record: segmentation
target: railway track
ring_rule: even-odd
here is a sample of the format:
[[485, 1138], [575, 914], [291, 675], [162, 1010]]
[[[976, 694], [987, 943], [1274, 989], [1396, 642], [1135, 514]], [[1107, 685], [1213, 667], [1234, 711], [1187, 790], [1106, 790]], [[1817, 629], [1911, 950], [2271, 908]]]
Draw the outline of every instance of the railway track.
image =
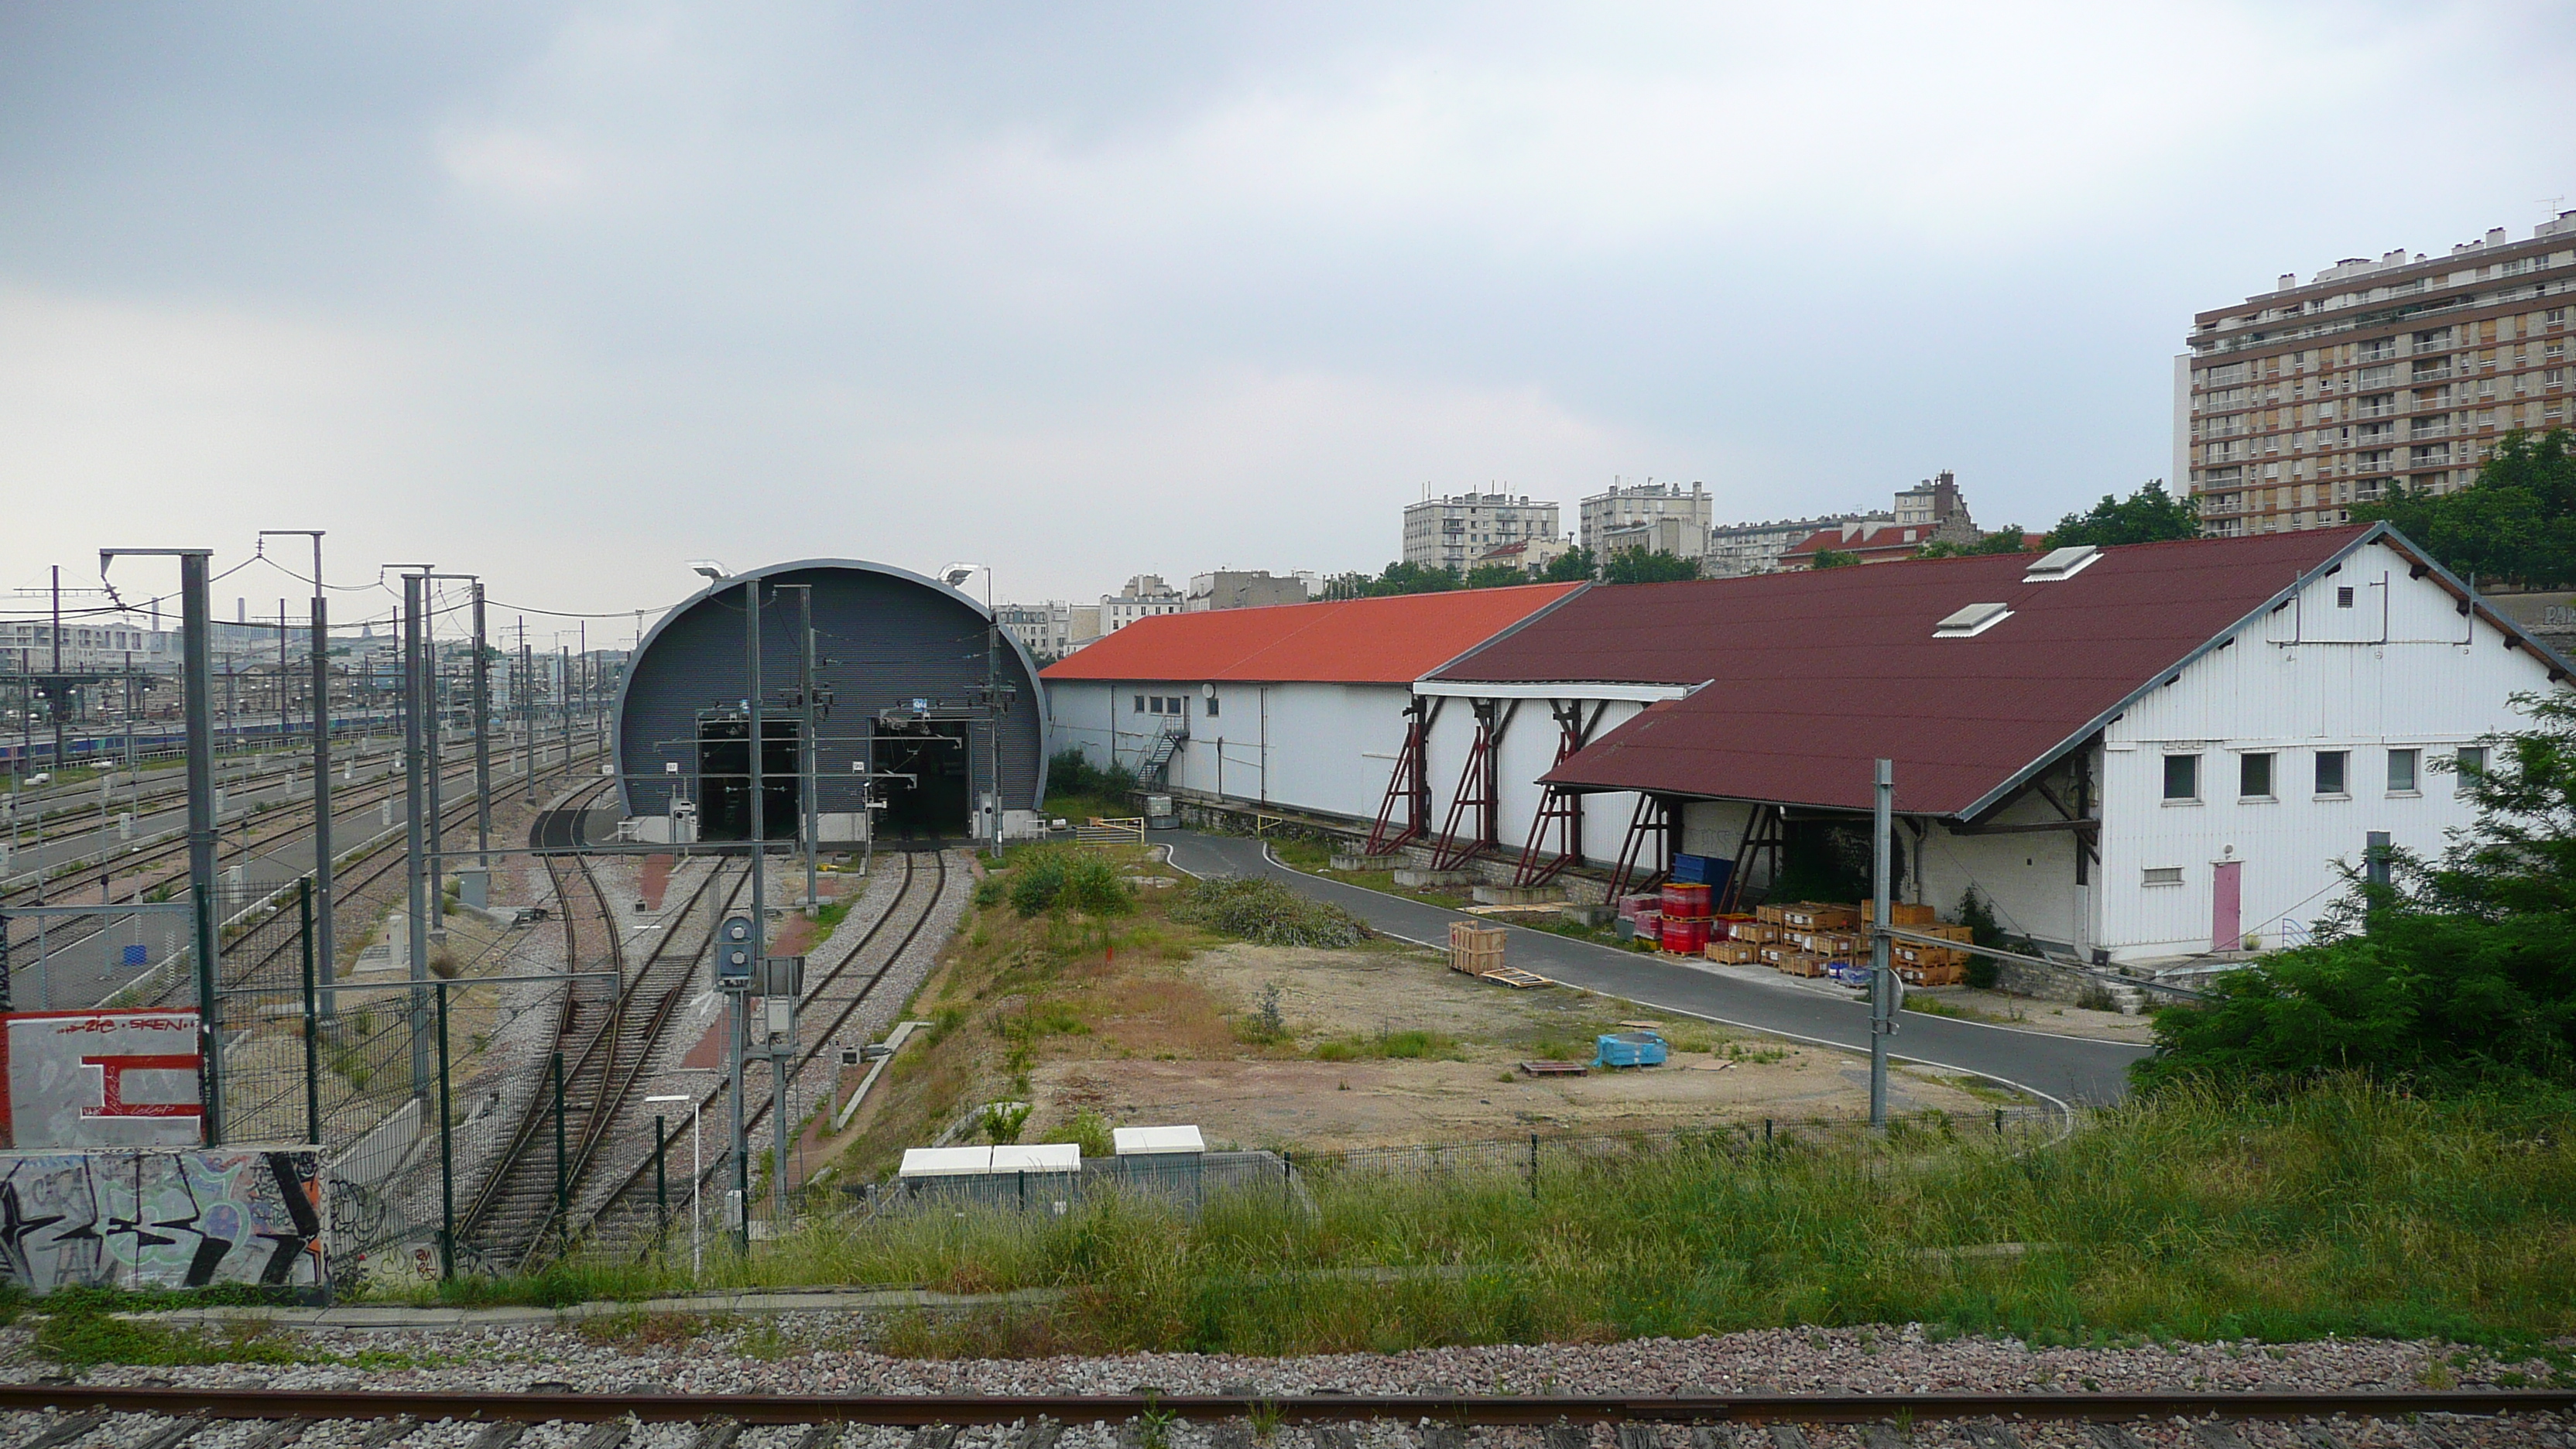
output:
[[[577, 912], [566, 877], [568, 863], [589, 893], [604, 940], [605, 965], [616, 973], [612, 984], [582, 978], [565, 983], [544, 1078], [529, 1096], [502, 1150], [458, 1220], [458, 1239], [507, 1272], [524, 1266], [558, 1216], [566, 1184], [556, 1166], [575, 1130], [587, 1141], [604, 1128], [610, 1107], [607, 1089], [616, 1069], [621, 1017], [631, 989], [623, 943], [606, 893], [587, 855], [548, 855], [541, 859], [555, 890], [567, 972], [585, 969]], [[580, 786], [538, 816], [529, 833], [532, 846], [576, 844], [580, 811], [615, 782], [603, 780]]]
[[[835, 1039], [933, 918], [948, 888], [948, 869], [944, 850], [901, 852], [905, 870], [894, 895], [837, 967], [808, 984], [800, 1003], [800, 1027], [805, 1043], [789, 1075], [790, 1089], [805, 1070], [831, 1049]], [[619, 1210], [641, 1210], [639, 1191], [649, 1180], [654, 1155], [649, 1151], [601, 1200], [573, 1237], [595, 1237]], [[765, 1071], [746, 1072], [746, 1139], [754, 1142], [773, 1105]], [[702, 1190], [731, 1170], [728, 1159], [705, 1163], [694, 1181]], [[701, 1093], [697, 1110], [709, 1114], [728, 1088], [720, 1083]], [[660, 1145], [666, 1153], [688, 1141], [684, 1124], [670, 1129]], [[932, 863], [926, 870], [917, 863], [926, 853]]]
[[1316, 1449], [1354, 1444], [1350, 1426], [1391, 1423], [1412, 1429], [1427, 1449], [1464, 1449], [1469, 1430], [1514, 1426], [1543, 1427], [1549, 1447], [1591, 1444], [1588, 1426], [1613, 1426], [1618, 1449], [1773, 1449], [1805, 1439], [1772, 1426], [1859, 1426], [1868, 1449], [1898, 1449], [1925, 1424], [1961, 1424], [1980, 1449], [2021, 1449], [2013, 1425], [2072, 1425], [2090, 1449], [2143, 1449], [2130, 1424], [2196, 1449], [2243, 1449], [2243, 1441], [2218, 1421], [2277, 1420], [2302, 1423], [2297, 1438], [2311, 1449], [2355, 1449], [2360, 1427], [2415, 1421], [2399, 1434], [2430, 1449], [2452, 1449], [2515, 1416], [2564, 1415], [2576, 1408], [2576, 1390], [2288, 1392], [1765, 1394], [1703, 1396], [1387, 1395], [872, 1395], [519, 1392], [439, 1392], [0, 1384], [0, 1411], [44, 1416], [12, 1436], [23, 1449], [65, 1449], [92, 1441], [176, 1449], [222, 1425], [258, 1421], [265, 1429], [226, 1434], [230, 1443], [274, 1449], [296, 1441], [385, 1447], [441, 1423], [484, 1423], [477, 1449], [502, 1449], [530, 1423], [594, 1426], [562, 1444], [618, 1449], [644, 1424], [697, 1424], [696, 1449], [719, 1449], [753, 1426], [801, 1426], [766, 1443], [808, 1449], [858, 1441], [851, 1428], [914, 1428], [913, 1449], [948, 1449], [961, 1426], [1020, 1426], [1008, 1449], [1050, 1449], [1066, 1426], [1112, 1425], [1116, 1443], [1156, 1442], [1173, 1422], [1237, 1423], [1232, 1438], [1248, 1444], [1245, 1426], [1297, 1425]]

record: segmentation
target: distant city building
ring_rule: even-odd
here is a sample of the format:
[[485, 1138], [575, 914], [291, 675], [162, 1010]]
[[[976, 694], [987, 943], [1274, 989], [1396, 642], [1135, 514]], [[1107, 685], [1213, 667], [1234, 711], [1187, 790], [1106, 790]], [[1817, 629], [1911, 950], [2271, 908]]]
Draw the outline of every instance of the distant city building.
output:
[[2393, 482], [2440, 494], [2469, 484], [2497, 438], [2517, 427], [2538, 431], [2576, 423], [2576, 373], [2567, 354], [2576, 316], [2565, 295], [2576, 280], [2576, 212], [2564, 212], [2519, 243], [2500, 227], [2435, 259], [2397, 249], [2378, 258], [2345, 259], [2303, 284], [2283, 273], [2275, 291], [2196, 316], [2187, 353], [2175, 358], [2173, 477], [2200, 501], [2204, 533], [2222, 536], [2310, 529], [2345, 522], [2352, 504], [2378, 500]]
[[1702, 576], [1714, 578], [1736, 577], [1777, 571], [1783, 552], [1815, 535], [1819, 530], [1866, 519], [1869, 515], [1847, 513], [1799, 519], [1742, 523], [1713, 529], [1701, 565]]
[[1705, 553], [1709, 531], [1704, 523], [1695, 523], [1686, 517], [1669, 516], [1648, 518], [1604, 527], [1596, 536], [1597, 542], [1592, 545], [1598, 558], [1606, 562], [1611, 555], [1625, 551], [1639, 551], [1670, 554], [1687, 559], [1698, 560]]
[[[1048, 601], [1034, 604], [1002, 604], [995, 607], [996, 621], [1021, 641], [1033, 656], [1042, 662], [1062, 657], [1077, 646], [1073, 629], [1076, 607], [1065, 601]], [[1084, 638], [1096, 637], [1097, 606], [1085, 606], [1094, 626]]]
[[1110, 634], [1141, 619], [1157, 615], [1183, 612], [1185, 600], [1180, 590], [1170, 587], [1159, 575], [1140, 575], [1131, 577], [1118, 594], [1101, 596], [1099, 604], [1099, 634]]
[[1934, 537], [1935, 529], [1926, 525], [1906, 526], [1884, 517], [1853, 521], [1823, 528], [1782, 552], [1776, 564], [1778, 572], [1812, 568], [1817, 555], [1828, 550], [1856, 555], [1861, 563], [1880, 563], [1915, 557]]
[[1308, 602], [1316, 591], [1309, 584], [1310, 575], [1275, 576], [1267, 571], [1218, 570], [1193, 576], [1184, 598], [1184, 612], [1199, 612]]
[[[89, 617], [61, 625], [60, 667], [65, 673], [100, 674], [125, 672], [169, 672], [177, 668], [181, 646], [178, 632], [152, 629], [139, 619]], [[54, 624], [46, 620], [0, 622], [0, 670], [16, 673], [46, 674], [56, 668]]]
[[1513, 567], [1533, 576], [1541, 574], [1575, 547], [1569, 540], [1558, 538], [1536, 538], [1497, 546], [1475, 559], [1470, 568], [1497, 565]]
[[1552, 501], [1534, 501], [1526, 495], [1469, 493], [1408, 504], [1403, 513], [1403, 562], [1426, 567], [1445, 567], [1465, 572], [1475, 560], [1495, 546], [1538, 538], [1554, 539], [1559, 533], [1559, 505]]
[[[1600, 556], [1619, 548], [1642, 546], [1695, 559], [1705, 553], [1713, 519], [1713, 501], [1701, 483], [1693, 482], [1686, 493], [1678, 484], [1614, 484], [1608, 491], [1583, 498], [1578, 506], [1580, 544]], [[1668, 522], [1677, 526], [1668, 529], [1651, 527], [1641, 535], [1623, 531]], [[1631, 540], [1638, 538], [1656, 540], [1642, 545]]]
[[1954, 538], [1958, 542], [1973, 542], [1978, 536], [1951, 471], [1943, 470], [1933, 477], [1895, 495], [1893, 521], [1903, 527], [1927, 527], [1942, 531], [1935, 536]]

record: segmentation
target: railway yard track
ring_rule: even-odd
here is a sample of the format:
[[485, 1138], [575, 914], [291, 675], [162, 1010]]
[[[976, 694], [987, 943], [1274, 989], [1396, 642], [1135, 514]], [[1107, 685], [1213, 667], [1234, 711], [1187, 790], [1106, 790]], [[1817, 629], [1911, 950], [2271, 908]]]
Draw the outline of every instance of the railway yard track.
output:
[[[825, 1055], [940, 911], [951, 885], [945, 849], [899, 851], [904, 869], [893, 894], [836, 966], [807, 982], [800, 1003], [801, 1050], [789, 1075], [790, 1090], [810, 1069], [835, 1070]], [[570, 1237], [597, 1240], [613, 1232], [624, 1219], [640, 1220], [654, 1159], [648, 1133], [647, 1152], [600, 1199]], [[756, 1155], [763, 1153], [761, 1130], [775, 1105], [767, 1072], [746, 1071], [745, 1134]], [[693, 1182], [701, 1190], [721, 1184], [732, 1169], [729, 1160], [705, 1162]], [[660, 1145], [666, 1153], [687, 1143], [685, 1122], [677, 1115]], [[698, 1111], [711, 1113], [729, 1088], [721, 1084], [699, 1093]], [[686, 1179], [676, 1189], [685, 1195], [689, 1188]]]
[[[559, 1183], [553, 1127], [555, 1089], [551, 1077], [530, 1095], [500, 1153], [459, 1219], [459, 1237], [494, 1266], [511, 1271], [531, 1266], [551, 1238], [559, 1250], [568, 1239], [567, 1210], [582, 1203], [618, 1120], [651, 1066], [697, 975], [715, 920], [733, 907], [749, 881], [711, 865], [660, 924], [659, 938], [631, 972], [608, 894], [589, 856], [547, 856], [560, 899], [570, 901], [563, 877], [568, 863], [594, 900], [608, 961], [618, 974], [613, 988], [593, 977], [570, 986], [558, 1008], [554, 1051], [563, 1058], [563, 1169]], [[579, 843], [559, 836], [578, 807], [569, 800], [538, 818], [531, 843], [559, 846]], [[567, 963], [583, 963], [573, 910], [562, 911]]]
[[[2458, 1449], [2485, 1443], [2562, 1444], [2576, 1390], [2280, 1392], [1752, 1394], [1655, 1396], [1242, 1394], [954, 1395], [579, 1393], [544, 1383], [516, 1393], [0, 1384], [11, 1449], [275, 1449], [294, 1443], [345, 1445], [451, 1444], [498, 1449], [520, 1442], [616, 1449], [632, 1440], [713, 1449], [731, 1445], [953, 1449], [964, 1430], [992, 1449], [1053, 1449], [1060, 1443], [1180, 1445], [1184, 1423], [1193, 1439], [1226, 1449], [1247, 1449], [1256, 1435], [1284, 1449], [1355, 1449], [1359, 1445], [1460, 1449], [1475, 1444], [1585, 1449], [1605, 1437], [1615, 1449], [1901, 1449], [1916, 1441], [2021, 1449], [2025, 1438], [2076, 1449], [2248, 1449], [2245, 1433], [2298, 1449], [2359, 1449], [2363, 1444]], [[2276, 1421], [2296, 1428], [2252, 1430], [2253, 1421]]]

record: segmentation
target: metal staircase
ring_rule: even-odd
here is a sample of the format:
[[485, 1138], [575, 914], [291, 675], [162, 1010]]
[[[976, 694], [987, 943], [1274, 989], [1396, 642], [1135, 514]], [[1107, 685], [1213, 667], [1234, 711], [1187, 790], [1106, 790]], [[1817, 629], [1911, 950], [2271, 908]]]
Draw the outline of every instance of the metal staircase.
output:
[[1169, 787], [1169, 767], [1173, 757], [1189, 737], [1187, 726], [1167, 730], [1155, 738], [1137, 771], [1139, 787], [1147, 789], [1165, 789]]

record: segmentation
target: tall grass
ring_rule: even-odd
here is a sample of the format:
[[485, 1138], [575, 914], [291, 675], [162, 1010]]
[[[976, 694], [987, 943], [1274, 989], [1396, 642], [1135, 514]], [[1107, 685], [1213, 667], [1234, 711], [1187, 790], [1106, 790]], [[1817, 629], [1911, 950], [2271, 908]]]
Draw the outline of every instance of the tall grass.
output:
[[[817, 1221], [752, 1258], [711, 1260], [708, 1286], [904, 1283], [958, 1292], [1057, 1289], [1050, 1301], [898, 1324], [888, 1346], [923, 1354], [1154, 1350], [1290, 1353], [1707, 1333], [1795, 1324], [1922, 1322], [2053, 1342], [2132, 1336], [2294, 1339], [2336, 1334], [2518, 1343], [2576, 1332], [2576, 1162], [2569, 1099], [2424, 1101], [2349, 1082], [2271, 1101], [2178, 1090], [2110, 1112], [2061, 1144], [2018, 1152], [1974, 1132], [1911, 1131], [1874, 1143], [1642, 1152], [1585, 1163], [1545, 1161], [1536, 1189], [1517, 1171], [1432, 1180], [1307, 1174], [1302, 1193], [1254, 1192], [1213, 1200], [1195, 1221], [1147, 1199], [1090, 1201], [1065, 1218], [924, 1214], [853, 1228]], [[574, 1263], [546, 1280], [483, 1290], [542, 1301], [649, 1293], [675, 1281], [651, 1268]]]

